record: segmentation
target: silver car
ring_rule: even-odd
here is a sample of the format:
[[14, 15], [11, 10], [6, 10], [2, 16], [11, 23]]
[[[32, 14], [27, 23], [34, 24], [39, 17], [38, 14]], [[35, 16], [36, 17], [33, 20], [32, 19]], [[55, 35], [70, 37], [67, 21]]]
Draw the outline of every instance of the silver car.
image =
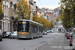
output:
[[43, 35], [47, 35], [47, 32], [43, 31]]
[[49, 29], [50, 33], [52, 33], [54, 32], [52, 28], [50, 31]]
[[16, 31], [12, 32], [12, 34], [10, 35], [10, 39], [12, 39], [13, 37], [13, 39], [16, 38], [17, 38], [17, 31]]

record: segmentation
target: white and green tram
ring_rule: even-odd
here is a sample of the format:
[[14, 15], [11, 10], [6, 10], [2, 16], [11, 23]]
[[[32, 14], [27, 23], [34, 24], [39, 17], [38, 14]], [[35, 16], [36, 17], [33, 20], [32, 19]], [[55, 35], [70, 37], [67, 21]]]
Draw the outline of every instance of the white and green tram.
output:
[[17, 36], [18, 39], [23, 38], [33, 38], [31, 39], [38, 37], [42, 37], [43, 35], [43, 25], [34, 21], [30, 20], [20, 19], [17, 24], [17, 33], [18, 31]]

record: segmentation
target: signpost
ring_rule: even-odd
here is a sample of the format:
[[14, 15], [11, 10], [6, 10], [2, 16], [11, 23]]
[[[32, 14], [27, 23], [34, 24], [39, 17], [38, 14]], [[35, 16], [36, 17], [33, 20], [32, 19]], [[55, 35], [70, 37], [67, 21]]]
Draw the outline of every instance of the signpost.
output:
[[50, 22], [51, 24], [51, 21]]

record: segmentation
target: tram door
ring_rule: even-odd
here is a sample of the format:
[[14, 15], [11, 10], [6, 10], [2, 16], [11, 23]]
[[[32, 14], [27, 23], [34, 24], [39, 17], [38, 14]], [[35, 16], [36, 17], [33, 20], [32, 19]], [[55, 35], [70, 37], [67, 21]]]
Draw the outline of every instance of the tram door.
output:
[[38, 36], [39, 34], [39, 23], [38, 25]]

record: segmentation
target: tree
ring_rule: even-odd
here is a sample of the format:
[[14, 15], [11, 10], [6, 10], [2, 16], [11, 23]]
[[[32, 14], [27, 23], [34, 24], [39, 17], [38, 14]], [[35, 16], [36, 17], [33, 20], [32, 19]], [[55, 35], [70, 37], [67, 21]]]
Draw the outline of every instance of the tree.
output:
[[39, 18], [36, 12], [35, 11], [32, 19], [34, 21], [42, 24], [42, 20], [40, 16]]
[[[70, 16], [70, 12], [66, 12], [68, 11], [68, 9], [64, 9], [64, 13], [62, 14], [63, 16], [61, 18], [63, 22], [62, 23], [64, 27], [65, 28], [70, 28], [72, 25], [72, 20]], [[65, 12], [65, 10], [66, 10], [66, 11]]]
[[2, 8], [2, 0], [0, 0], [0, 20], [3, 19], [4, 16]]
[[16, 13], [18, 17], [16, 18], [23, 19], [30, 19], [30, 15], [29, 6], [27, 2], [27, 0], [25, 1], [26, 0], [22, 0], [17, 3], [17, 8]]
[[49, 21], [52, 23], [49, 23], [49, 27], [52, 28], [54, 27], [54, 24], [52, 20]]
[[2, 5], [2, 0], [0, 0], [0, 14], [3, 14]]
[[0, 0], [1, 3], [3, 0]]
[[48, 28], [49, 24], [48, 25], [48, 21], [45, 17], [44, 20], [44, 24], [42, 25], [46, 28]]
[[44, 25], [44, 16], [40, 16], [40, 20], [41, 22], [40, 23]]
[[75, 12], [74, 14], [75, 4], [74, 5], [75, 1], [75, 0], [61, 0], [61, 6], [62, 18], [61, 16], [62, 23], [64, 27], [65, 28], [69, 28], [74, 26], [74, 25], [75, 15], [74, 17]]
[[34, 14], [32, 20], [36, 22], [41, 23], [43, 25], [44, 29], [47, 28], [51, 27], [52, 29], [54, 26], [53, 20], [52, 22], [51, 20], [51, 25], [45, 17], [44, 19], [44, 16], [37, 17], [39, 16], [34, 12]]
[[0, 14], [3, 14], [2, 6], [0, 4]]
[[56, 19], [57, 22], [59, 22], [60, 17], [61, 19], [61, 13]]
[[36, 22], [39, 22], [39, 18], [37, 14], [34, 12], [34, 14], [32, 20]]

